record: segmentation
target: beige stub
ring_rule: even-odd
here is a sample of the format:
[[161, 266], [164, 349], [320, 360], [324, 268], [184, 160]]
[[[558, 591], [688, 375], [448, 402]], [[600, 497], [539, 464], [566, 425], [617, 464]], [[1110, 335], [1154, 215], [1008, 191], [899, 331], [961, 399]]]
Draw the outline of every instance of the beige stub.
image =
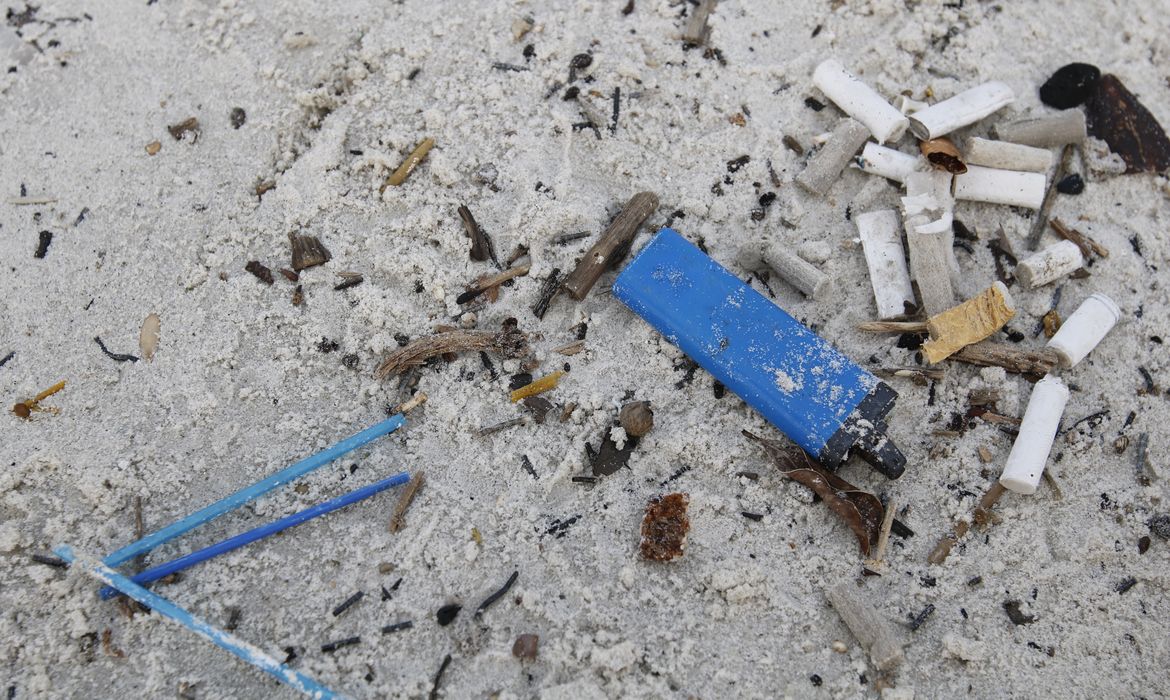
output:
[[941, 361], [966, 346], [986, 339], [1005, 325], [1015, 315], [1014, 304], [1004, 283], [996, 282], [992, 286], [965, 302], [931, 317], [926, 326], [931, 338], [923, 344], [922, 349], [927, 360], [932, 364]]

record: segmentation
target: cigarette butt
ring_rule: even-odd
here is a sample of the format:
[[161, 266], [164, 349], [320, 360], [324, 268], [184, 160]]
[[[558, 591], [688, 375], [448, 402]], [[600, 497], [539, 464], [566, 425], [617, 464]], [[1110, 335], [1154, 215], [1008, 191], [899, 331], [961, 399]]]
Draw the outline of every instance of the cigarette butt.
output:
[[1015, 314], [1013, 301], [1005, 285], [996, 281], [992, 286], [972, 299], [930, 318], [926, 326], [931, 337], [921, 348], [929, 363], [936, 363], [948, 357], [962, 348], [986, 339], [1005, 325]]
[[906, 302], [914, 302], [914, 294], [901, 237], [899, 217], [895, 210], [883, 210], [856, 215], [853, 219], [858, 230], [867, 264], [879, 317], [884, 320], [904, 315], [906, 311]]
[[863, 124], [851, 118], [845, 118], [835, 127], [829, 140], [816, 154], [796, 179], [798, 184], [813, 193], [823, 195], [828, 191], [868, 138], [869, 132]]
[[1094, 293], [1086, 299], [1062, 325], [1046, 346], [1056, 351], [1064, 368], [1071, 368], [1077, 364], [1100, 343], [1120, 318], [1120, 309], [1114, 301], [1104, 294]]
[[916, 112], [909, 119], [909, 128], [918, 139], [927, 140], [943, 136], [957, 129], [975, 122], [991, 114], [1014, 101], [1015, 95], [1009, 86], [999, 81], [991, 81], [965, 91], [948, 99]]
[[997, 125], [995, 129], [997, 137], [1001, 140], [1041, 148], [1046, 148], [1083, 143], [1088, 134], [1085, 113], [1080, 109], [1075, 108], [1062, 111], [1055, 115], [1020, 120], [1007, 124]]
[[813, 73], [813, 82], [824, 94], [846, 113], [863, 124], [880, 143], [897, 140], [906, 131], [908, 120], [884, 98], [857, 77], [847, 71], [839, 61], [831, 59], [820, 63]]
[[1051, 150], [1021, 144], [974, 137], [967, 141], [964, 153], [967, 163], [992, 168], [1007, 170], [1045, 173], [1052, 167], [1053, 155]]
[[1024, 172], [983, 167], [971, 164], [966, 172], [955, 177], [954, 197], [959, 200], [975, 201], [1037, 209], [1042, 207], [1046, 191], [1046, 178], [1044, 174], [1036, 172]]
[[870, 142], [865, 145], [861, 154], [855, 161], [855, 165], [864, 172], [881, 176], [902, 183], [912, 173], [926, 167], [919, 157]]
[[1085, 261], [1078, 246], [1070, 241], [1064, 240], [1047, 247], [1019, 262], [1016, 268], [1016, 277], [1025, 289], [1032, 289], [1052, 282], [1082, 267]]
[[1017, 493], [1029, 495], [1034, 493], [1044, 470], [1070, 391], [1059, 378], [1048, 375], [1035, 385], [1019, 429], [1018, 435], [1009, 455], [999, 482], [1004, 487]]

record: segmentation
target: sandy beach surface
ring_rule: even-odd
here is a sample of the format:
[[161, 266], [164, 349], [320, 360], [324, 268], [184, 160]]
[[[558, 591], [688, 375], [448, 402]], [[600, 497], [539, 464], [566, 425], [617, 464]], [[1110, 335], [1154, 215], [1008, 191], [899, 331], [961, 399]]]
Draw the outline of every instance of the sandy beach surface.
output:
[[[907, 457], [906, 475], [891, 482], [854, 457], [838, 473], [892, 504], [909, 533], [892, 535], [880, 576], [865, 576], [855, 536], [810, 490], [786, 478], [741, 431], [783, 436], [614, 298], [610, 270], [582, 302], [560, 293], [540, 320], [532, 309], [550, 272], [567, 273], [634, 193], [653, 190], [662, 202], [633, 243], [635, 251], [666, 223], [746, 280], [736, 252], [771, 242], [797, 252], [831, 278], [829, 292], [813, 301], [774, 276], [750, 284], [870, 371], [919, 366], [909, 342], [855, 328], [878, 315], [853, 216], [900, 205], [898, 185], [849, 167], [822, 198], [793, 182], [842, 113], [811, 84], [814, 66], [834, 56], [882, 94], [935, 102], [990, 79], [1008, 83], [1018, 100], [955, 136], [987, 136], [995, 124], [1048, 113], [1036, 90], [1060, 65], [1081, 60], [1119, 77], [1163, 124], [1170, 124], [1170, 2], [720, 1], [706, 47], [684, 48], [683, 34], [695, 5], [677, 0], [297, 3], [5, 0], [0, 30], [0, 358], [0, 476], [0, 679], [7, 698], [297, 698], [297, 693], [159, 616], [96, 598], [96, 583], [78, 571], [33, 561], [60, 543], [100, 556], [135, 540], [136, 502], [148, 533], [370, 425], [419, 390], [429, 397], [401, 430], [150, 553], [146, 564], [159, 563], [403, 470], [427, 475], [398, 533], [387, 528], [400, 488], [191, 569], [154, 590], [346, 696], [479, 698], [1170, 697], [1170, 555], [1167, 241], [1169, 185], [1160, 174], [1110, 174], [1108, 154], [1075, 148], [1069, 168], [1085, 177], [1082, 195], [1057, 194], [1051, 212], [1106, 247], [1083, 276], [1028, 290], [1012, 286], [1018, 314], [993, 340], [1035, 350], [1045, 345], [1041, 319], [1052, 307], [1065, 319], [1094, 291], [1110, 295], [1123, 318], [1084, 362], [1059, 374], [1072, 390], [1047, 466], [1061, 487], [1003, 496], [987, 529], [973, 527], [939, 566], [926, 558], [998, 478], [1033, 385], [1021, 375], [944, 360], [930, 379], [887, 378], [899, 395], [888, 429]], [[406, 381], [373, 376], [385, 354], [444, 325], [493, 330], [512, 317], [529, 337], [540, 375], [565, 370], [543, 423], [508, 395], [522, 361], [471, 352], [424, 366]], [[956, 296], [967, 299], [994, 283], [997, 229], [1023, 252], [1035, 211], [959, 201], [954, 213], [978, 238], [957, 249]], [[905, 644], [905, 662], [881, 672], [824, 596], [842, 580], [872, 604]], [[684, 556], [666, 563], [642, 559], [638, 535], [648, 499], [674, 491], [689, 494], [690, 531]], [[655, 422], [622, 469], [588, 484], [589, 454], [628, 400], [651, 401]], [[532, 269], [499, 289], [496, 301], [456, 302], [472, 281], [499, 268], [471, 257], [458, 206], [465, 204], [492, 239], [502, 267], [526, 248]], [[332, 258], [288, 281], [289, 234], [317, 236]], [[380, 188], [423, 138], [436, 145], [401, 186]], [[7, 409], [64, 379], [67, 385], [24, 420]], [[967, 416], [972, 394], [995, 395], [998, 421]], [[161, 324], [152, 361], [142, 357], [141, 327], [151, 313]], [[535, 660], [516, 659], [512, 644], [522, 633], [540, 636]], [[516, 571], [515, 585], [480, 616], [474, 610]], [[244, 270], [251, 260], [272, 269], [272, 285]], [[553, 351], [583, 336], [584, 350], [568, 357]], [[479, 429], [518, 417], [520, 424], [480, 437]], [[462, 605], [450, 624], [439, 625], [437, 610]], [[359, 590], [365, 596], [339, 615], [331, 612]], [[328, 653], [321, 646], [354, 637], [361, 640]], [[910, 135], [893, 146], [917, 153]]]

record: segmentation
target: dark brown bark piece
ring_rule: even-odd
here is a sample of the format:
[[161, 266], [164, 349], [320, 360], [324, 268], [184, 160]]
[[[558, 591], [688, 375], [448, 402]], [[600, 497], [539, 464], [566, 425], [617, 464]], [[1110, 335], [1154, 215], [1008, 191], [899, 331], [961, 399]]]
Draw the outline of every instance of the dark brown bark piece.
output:
[[1170, 140], [1157, 120], [1138, 99], [1116, 76], [1108, 74], [1101, 77], [1086, 102], [1086, 122], [1089, 135], [1105, 141], [1113, 152], [1119, 155], [1127, 165], [1126, 173], [1149, 172], [1165, 172], [1170, 169]]
[[307, 236], [288, 233], [290, 245], [292, 250], [291, 261], [292, 268], [298, 272], [304, 269], [323, 264], [331, 259], [331, 254], [315, 236]]
[[651, 498], [647, 505], [641, 528], [641, 539], [640, 548], [643, 558], [654, 561], [670, 561], [682, 555], [686, 545], [686, 537], [690, 526], [687, 510], [689, 503], [689, 495], [684, 493], [673, 493], [663, 496]]
[[619, 214], [580, 260], [575, 268], [565, 280], [562, 286], [578, 301], [584, 299], [603, 272], [616, 260], [623, 256], [632, 243], [641, 224], [657, 209], [659, 202], [657, 195], [651, 192], [641, 192], [633, 196]]

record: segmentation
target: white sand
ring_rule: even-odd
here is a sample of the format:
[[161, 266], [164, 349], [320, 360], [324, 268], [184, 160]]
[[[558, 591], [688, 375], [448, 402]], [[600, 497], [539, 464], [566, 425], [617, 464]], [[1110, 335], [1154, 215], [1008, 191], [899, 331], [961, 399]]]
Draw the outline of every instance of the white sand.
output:
[[[354, 697], [426, 696], [443, 655], [453, 655], [442, 684], [446, 697], [875, 697], [879, 677], [821, 592], [862, 569], [854, 538], [826, 507], [774, 472], [739, 430], [777, 434], [733, 395], [716, 401], [706, 373], [677, 390], [679, 353], [608, 295], [609, 273], [582, 304], [561, 296], [541, 323], [529, 311], [549, 270], [569, 270], [588, 241], [552, 246], [553, 235], [601, 228], [632, 193], [650, 188], [663, 200], [652, 227], [681, 209], [676, 228], [729, 265], [741, 245], [770, 234], [810, 252], [825, 252], [835, 291], [816, 304], [775, 280], [776, 301], [860, 362], [890, 368], [914, 363], [892, 338], [852, 330], [877, 312], [848, 214], [897, 206], [898, 189], [851, 169], [822, 200], [791, 184], [803, 161], [780, 143], [788, 133], [808, 147], [840, 114], [806, 108], [812, 66], [833, 54], [885, 95], [944, 98], [987, 79], [1005, 80], [1021, 97], [1016, 106], [965, 131], [984, 136], [996, 119], [1041, 110], [1035, 88], [1059, 65], [1082, 59], [1119, 75], [1165, 125], [1170, 121], [1164, 57], [1170, 49], [1170, 3], [850, 2], [721, 3], [712, 16], [712, 38], [728, 65], [681, 48], [684, 5], [643, 0], [625, 17], [620, 2], [361, 3], [43, 2], [31, 23], [0, 35], [0, 356], [17, 353], [0, 371], [5, 408], [64, 378], [68, 388], [45, 402], [61, 414], [0, 415], [0, 668], [10, 697], [293, 697], [295, 693], [173, 625], [96, 600], [91, 580], [29, 561], [59, 542], [105, 554], [133, 538], [133, 498], [141, 495], [147, 528], [158, 527], [375, 421], [405, 396], [371, 372], [398, 332], [417, 337], [460, 312], [454, 298], [491, 264], [472, 262], [455, 207], [466, 202], [505, 257], [518, 243], [531, 247], [533, 270], [477, 315], [483, 329], [516, 315], [552, 371], [567, 359], [550, 353], [588, 320], [588, 348], [549, 399], [582, 406], [566, 425], [553, 420], [475, 439], [472, 430], [521, 414], [507, 399], [507, 373], [493, 382], [474, 355], [423, 373], [419, 387], [432, 397], [404, 430], [306, 479], [307, 491], [282, 490], [153, 554], [156, 563], [404, 468], [429, 476], [399, 535], [387, 533], [393, 492], [207, 564], [156, 590], [220, 625], [239, 607], [238, 634], [281, 659], [295, 646], [295, 667]], [[864, 579], [865, 592], [897, 624], [932, 603], [938, 610], [908, 640], [906, 664], [887, 680], [895, 697], [1169, 697], [1170, 543], [1157, 537], [1143, 556], [1136, 543], [1166, 504], [1167, 396], [1137, 394], [1144, 365], [1160, 388], [1170, 385], [1167, 300], [1167, 181], [1144, 175], [1091, 181], [1080, 197], [1060, 196], [1053, 211], [1110, 248], [1088, 279], [1066, 281], [1059, 311], [1066, 316], [1093, 291], [1109, 293], [1125, 319], [1085, 362], [1062, 376], [1073, 388], [1064, 424], [1107, 408], [1106, 419], [1059, 438], [1052, 454], [1065, 495], [1006, 496], [997, 509], [1004, 522], [968, 537], [942, 566], [927, 566], [926, 555], [997, 476], [1012, 438], [980, 420], [960, 438], [937, 436], [976, 386], [1002, 389], [1001, 413], [1022, 415], [1030, 387], [1021, 377], [949, 363], [934, 393], [900, 378], [890, 432], [909, 458], [906, 476], [892, 483], [855, 462], [842, 475], [893, 500], [916, 536], [892, 541], [887, 575]], [[593, 486], [570, 483], [628, 391], [653, 403], [657, 423], [625, 469]], [[683, 559], [649, 565], [636, 555], [645, 500], [670, 489], [690, 492], [692, 531]], [[579, 110], [548, 89], [566, 78], [571, 56], [589, 49], [596, 107], [608, 115], [612, 88], [622, 88], [617, 133], [573, 131]], [[319, 235], [334, 260], [302, 274], [306, 306], [293, 308], [285, 279], [268, 288], [242, 269], [249, 259], [286, 267], [288, 231]], [[957, 216], [987, 240], [1001, 224], [1021, 249], [1031, 220], [1005, 207], [960, 203]], [[92, 341], [135, 354], [141, 321], [154, 311], [163, 323], [155, 361], [115, 364]], [[960, 255], [962, 299], [994, 280], [992, 257], [983, 241]], [[517, 569], [520, 580], [479, 622], [465, 609], [450, 627], [438, 627], [433, 612], [452, 600], [473, 608]], [[1039, 347], [1034, 331], [1055, 290], [1014, 288], [1025, 347]], [[438, 145], [405, 185], [378, 196], [380, 181], [426, 135]], [[540, 634], [539, 659], [525, 666], [509, 653], [518, 633]], [[165, 128], [193, 115], [203, 126], [198, 142], [175, 142]], [[1148, 432], [1151, 485], [1137, 483], [1134, 444]], [[1014, 598], [1036, 622], [1014, 627], [1001, 605]], [[339, 270], [364, 273], [364, 285], [335, 293]], [[779, 196], [761, 223], [748, 216], [766, 191]], [[338, 619], [329, 611], [358, 589], [367, 597]], [[324, 655], [319, 645], [356, 634], [363, 643]], [[1130, 410], [1136, 412], [1124, 454], [1112, 447]], [[531, 13], [536, 28], [515, 43], [512, 22]], [[32, 258], [41, 229], [55, 233], [45, 260]], [[752, 159], [713, 195], [733, 157]], [[383, 637], [379, 627], [406, 618], [415, 628]], [[499, 174], [491, 188], [472, 178], [490, 162]], [[569, 516], [581, 516], [559, 539], [545, 531]], [[21, 188], [51, 204], [13, 206]], [[379, 601], [379, 587], [403, 578], [391, 601]], [[265, 178], [278, 184], [259, 201], [251, 192]], [[495, 60], [531, 67], [527, 72], [492, 70]], [[228, 113], [244, 107], [248, 122], [235, 131]], [[324, 335], [341, 346], [327, 355], [314, 347]], [[769, 184], [768, 158], [784, 185]], [[526, 454], [540, 479], [521, 469]]]

